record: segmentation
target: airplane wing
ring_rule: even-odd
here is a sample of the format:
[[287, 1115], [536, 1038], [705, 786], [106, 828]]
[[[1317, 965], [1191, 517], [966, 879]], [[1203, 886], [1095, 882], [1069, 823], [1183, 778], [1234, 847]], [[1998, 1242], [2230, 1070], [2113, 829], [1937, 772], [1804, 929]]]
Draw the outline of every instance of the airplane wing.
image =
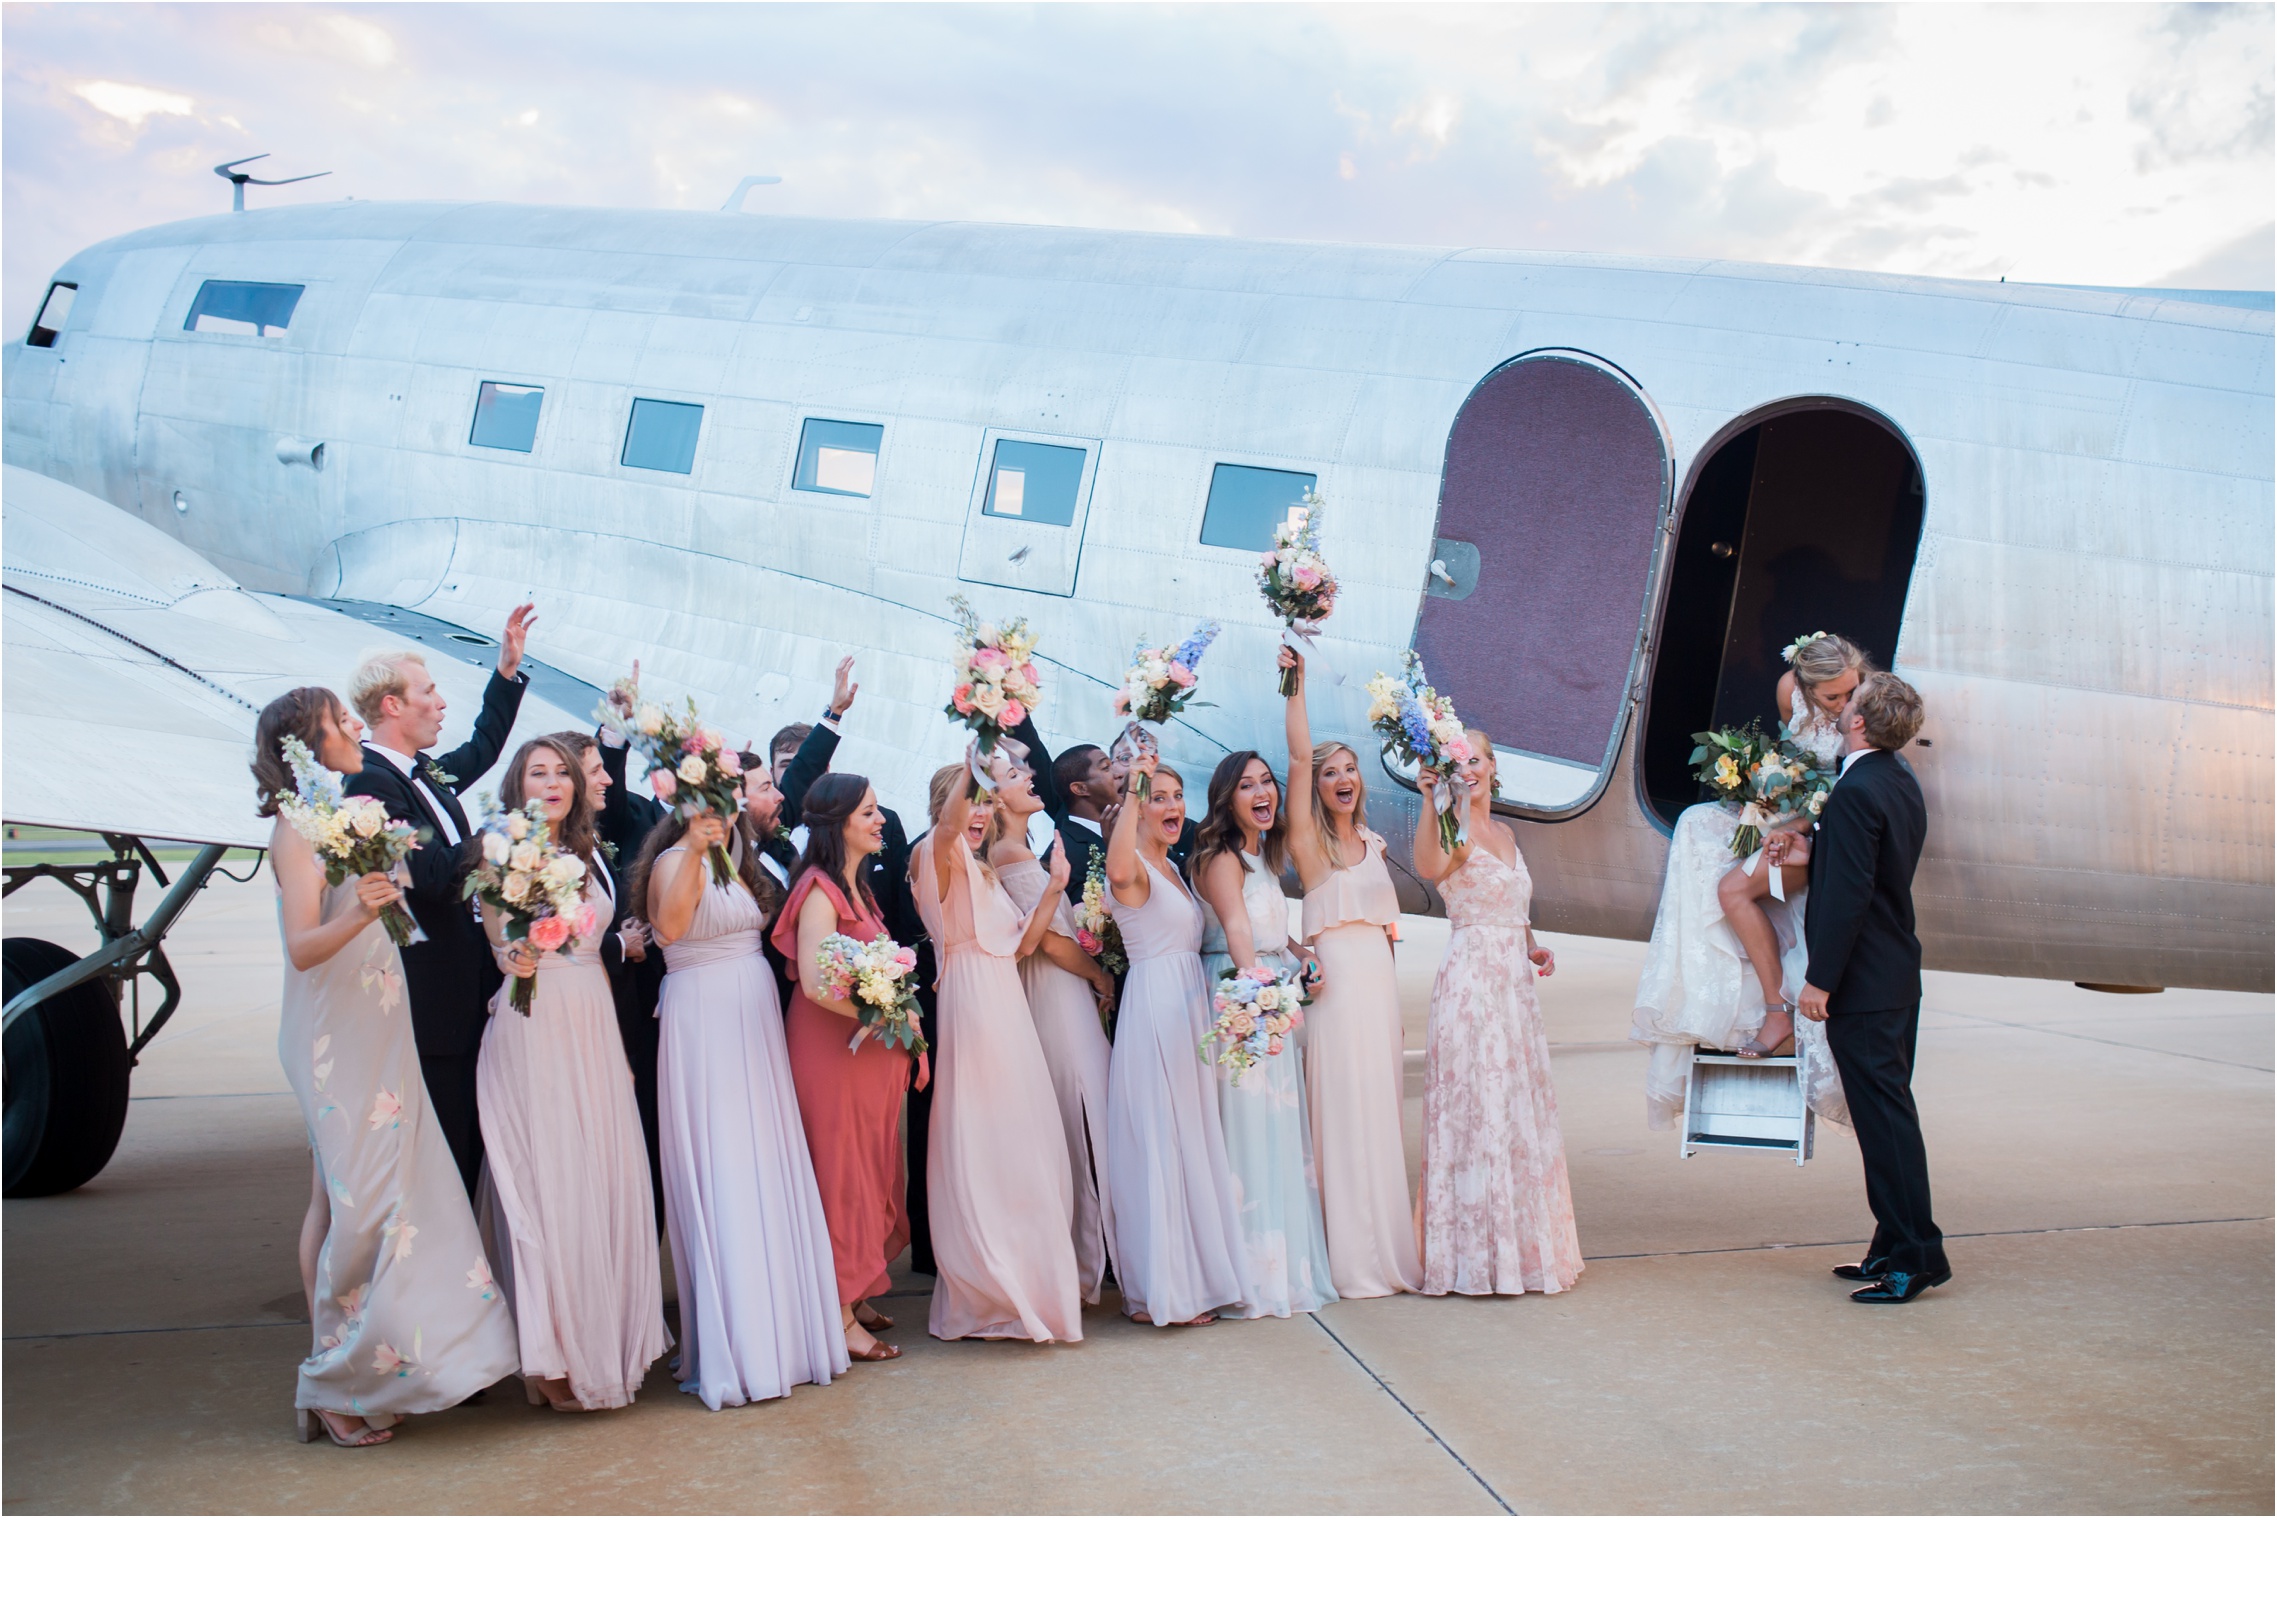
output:
[[[0, 711], [9, 742], [0, 813], [12, 822], [202, 843], [265, 846], [270, 827], [254, 815], [248, 765], [256, 716], [268, 701], [297, 685], [320, 684], [342, 691], [355, 664], [373, 647], [421, 642], [456, 719], [475, 715], [496, 648], [413, 614], [379, 624], [294, 598], [250, 592], [171, 537], [100, 498], [12, 465], [0, 480], [0, 633], [5, 635]], [[597, 692], [550, 669], [534, 669], [513, 739], [560, 729], [587, 729]]]

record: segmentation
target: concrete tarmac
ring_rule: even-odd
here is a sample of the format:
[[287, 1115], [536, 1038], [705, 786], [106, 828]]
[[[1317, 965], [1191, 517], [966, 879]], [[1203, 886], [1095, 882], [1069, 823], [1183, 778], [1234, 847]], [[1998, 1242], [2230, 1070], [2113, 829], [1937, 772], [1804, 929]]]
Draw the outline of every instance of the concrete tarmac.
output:
[[[1673, 1136], [1644, 1128], [1641, 1050], [1624, 1039], [1642, 945], [1563, 936], [1545, 999], [1587, 1273], [1566, 1296], [1345, 1301], [1312, 1318], [1157, 1331], [1091, 1310], [1080, 1346], [938, 1343], [924, 1333], [926, 1278], [897, 1273], [898, 1360], [762, 1405], [710, 1414], [656, 1370], [634, 1408], [578, 1417], [529, 1408], [509, 1382], [478, 1405], [409, 1422], [390, 1445], [359, 1454], [291, 1443], [293, 1367], [309, 1346], [293, 1251], [310, 1181], [302, 1125], [273, 1053], [280, 974], [268, 874], [200, 896], [169, 946], [188, 999], [138, 1068], [126, 1136], [110, 1168], [79, 1193], [5, 1205], [5, 1512], [1788, 1513], [2257, 1513], [2272, 1511], [2272, 1000], [2190, 990], [2121, 998], [2028, 980], [1931, 976], [1917, 1085], [1955, 1282], [1902, 1310], [1852, 1306], [1827, 1266], [1857, 1257], [1870, 1228], [1852, 1142], [1823, 1128], [1811, 1164], [1734, 1153], [1679, 1160]], [[5, 930], [89, 947], [78, 901], [43, 883], [8, 901]], [[1441, 924], [1408, 917], [1401, 954], [1411, 1047], [1418, 1048]], [[1410, 1167], [1420, 1118], [1420, 1059], [1410, 1058]]]

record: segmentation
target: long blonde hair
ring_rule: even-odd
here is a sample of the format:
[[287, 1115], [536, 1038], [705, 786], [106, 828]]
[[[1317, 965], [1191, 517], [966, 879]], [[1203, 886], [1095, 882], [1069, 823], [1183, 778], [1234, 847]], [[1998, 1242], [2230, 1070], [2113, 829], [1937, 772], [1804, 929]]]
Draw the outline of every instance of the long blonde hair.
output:
[[[1356, 768], [1361, 763], [1357, 750], [1339, 740], [1316, 742], [1311, 755], [1312, 789], [1309, 795], [1309, 824], [1304, 828], [1330, 866], [1336, 869], [1346, 868], [1348, 864], [1334, 831], [1319, 783], [1320, 770], [1339, 752], [1351, 754]], [[1352, 817], [1354, 830], [1363, 834], [1368, 832], [1365, 783], [1356, 801]]]

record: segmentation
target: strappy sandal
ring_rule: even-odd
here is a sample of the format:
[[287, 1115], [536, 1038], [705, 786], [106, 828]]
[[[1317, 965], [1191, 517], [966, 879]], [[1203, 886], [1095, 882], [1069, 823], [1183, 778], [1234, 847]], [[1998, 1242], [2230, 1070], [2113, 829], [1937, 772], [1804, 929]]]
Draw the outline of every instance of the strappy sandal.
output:
[[902, 1351], [896, 1346], [873, 1342], [871, 1348], [866, 1351], [855, 1350], [849, 1343], [848, 1350], [850, 1360], [865, 1363], [875, 1363], [899, 1359]]
[[[855, 1306], [855, 1322], [873, 1333], [893, 1329], [895, 1323], [893, 1319], [876, 1310], [865, 1301]], [[869, 1310], [869, 1318], [863, 1318], [864, 1309]]]
[[349, 1437], [343, 1438], [326, 1417], [330, 1413], [303, 1408], [296, 1410], [298, 1440], [304, 1444], [313, 1442], [320, 1433], [338, 1447], [349, 1449], [372, 1447], [390, 1441], [393, 1436], [393, 1428], [376, 1428], [366, 1425]]
[[1794, 1002], [1782, 1002], [1774, 1011], [1766, 1011], [1766, 1021], [1770, 1015], [1782, 1012], [1789, 1017], [1790, 1029], [1784, 1039], [1769, 1047], [1764, 1046], [1760, 1038], [1760, 1027], [1756, 1035], [1741, 1043], [1734, 1053], [1743, 1059], [1757, 1061], [1794, 1054], [1794, 1018], [1797, 1008]]

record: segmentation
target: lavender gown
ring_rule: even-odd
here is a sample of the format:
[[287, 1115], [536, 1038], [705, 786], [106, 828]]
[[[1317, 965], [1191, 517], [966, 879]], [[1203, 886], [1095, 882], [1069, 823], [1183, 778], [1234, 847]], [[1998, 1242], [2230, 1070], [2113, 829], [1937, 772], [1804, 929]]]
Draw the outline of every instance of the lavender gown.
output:
[[[663, 1181], [680, 1309], [680, 1385], [712, 1408], [783, 1396], [799, 1383], [825, 1383], [848, 1369], [832, 1249], [793, 1088], [774, 976], [761, 950], [760, 905], [740, 881], [721, 888], [707, 876], [687, 935], [664, 948], [667, 970], [660, 997], [659, 1107]], [[691, 857], [675, 847], [657, 858], [654, 880], [663, 882], [672, 861]]]

